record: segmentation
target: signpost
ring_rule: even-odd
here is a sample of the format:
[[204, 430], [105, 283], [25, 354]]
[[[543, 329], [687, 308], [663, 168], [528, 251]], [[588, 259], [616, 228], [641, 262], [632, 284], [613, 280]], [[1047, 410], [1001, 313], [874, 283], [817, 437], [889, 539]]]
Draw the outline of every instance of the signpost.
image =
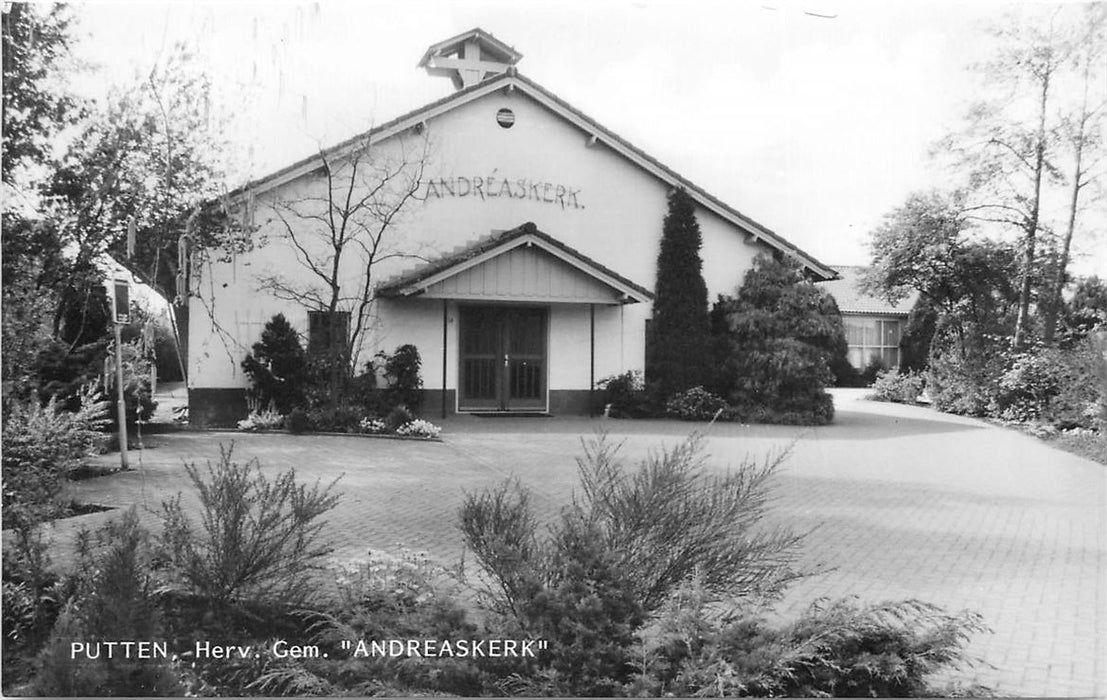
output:
[[118, 436], [121, 456], [121, 470], [129, 470], [126, 419], [126, 408], [124, 394], [124, 378], [121, 343], [121, 326], [130, 322], [129, 279], [118, 275], [113, 281], [112, 307], [115, 354], [115, 367], [117, 391], [117, 412], [119, 428]]

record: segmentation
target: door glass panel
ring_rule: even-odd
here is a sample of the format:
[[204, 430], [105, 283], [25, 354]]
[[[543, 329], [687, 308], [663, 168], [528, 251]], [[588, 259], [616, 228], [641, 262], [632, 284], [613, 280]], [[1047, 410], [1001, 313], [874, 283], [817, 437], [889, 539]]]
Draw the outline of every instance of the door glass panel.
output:
[[539, 356], [543, 354], [545, 345], [544, 316], [541, 312], [521, 312], [510, 315], [510, 331], [509, 354], [514, 355], [522, 355]]
[[463, 363], [463, 396], [467, 398], [480, 399], [496, 399], [497, 380], [496, 373], [499, 362], [494, 359], [482, 359], [464, 358]]
[[510, 364], [510, 399], [525, 399], [538, 400], [544, 398], [542, 377], [543, 373], [541, 364], [536, 362], [529, 362], [525, 360], [512, 360]]
[[467, 356], [480, 355], [494, 357], [498, 352], [498, 339], [497, 318], [486, 309], [466, 309], [463, 313], [463, 326], [462, 353]]

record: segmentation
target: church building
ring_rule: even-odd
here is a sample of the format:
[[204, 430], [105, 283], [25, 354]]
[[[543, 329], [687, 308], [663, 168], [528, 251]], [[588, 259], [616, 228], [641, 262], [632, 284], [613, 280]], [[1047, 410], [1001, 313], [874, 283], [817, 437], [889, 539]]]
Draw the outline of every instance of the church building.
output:
[[683, 187], [693, 198], [703, 238], [703, 273], [710, 297], [734, 293], [758, 253], [787, 254], [800, 262], [814, 281], [834, 279], [835, 271], [723, 201], [703, 190], [516, 70], [522, 54], [483, 30], [474, 29], [429, 47], [418, 64], [431, 75], [449, 78], [455, 89], [450, 95], [241, 187], [230, 195], [231, 211], [250, 229], [250, 247], [242, 252], [193, 251], [189, 276], [188, 382], [191, 421], [195, 425], [228, 425], [245, 416], [248, 379], [240, 364], [271, 318], [281, 312], [304, 337], [309, 351], [325, 345], [327, 332], [343, 332], [355, 340], [354, 353], [362, 361], [410, 343], [421, 353], [426, 416], [471, 412], [588, 413], [590, 392], [598, 379], [644, 367], [647, 322], [651, 314], [658, 251], [669, 193]]

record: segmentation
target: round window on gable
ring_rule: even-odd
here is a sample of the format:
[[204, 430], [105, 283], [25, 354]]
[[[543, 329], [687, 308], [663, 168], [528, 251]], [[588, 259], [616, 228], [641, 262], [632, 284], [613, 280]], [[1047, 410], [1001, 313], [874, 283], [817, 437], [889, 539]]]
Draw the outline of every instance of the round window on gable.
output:
[[496, 121], [502, 128], [507, 129], [511, 128], [515, 122], [515, 114], [511, 109], [503, 108], [496, 113]]

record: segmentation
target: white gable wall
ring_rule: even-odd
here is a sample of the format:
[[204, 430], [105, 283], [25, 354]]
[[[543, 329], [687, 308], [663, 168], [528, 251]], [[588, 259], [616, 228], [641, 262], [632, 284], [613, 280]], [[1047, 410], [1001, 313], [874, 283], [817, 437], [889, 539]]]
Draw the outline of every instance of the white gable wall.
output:
[[[495, 92], [429, 120], [422, 136], [411, 131], [373, 147], [380, 158], [398, 157], [401, 148], [412, 154], [426, 137], [430, 155], [423, 202], [414, 202], [392, 234], [403, 250], [430, 257], [461, 248], [497, 230], [507, 230], [531, 220], [542, 231], [632, 281], [652, 290], [656, 273], [656, 259], [670, 187], [600, 142], [589, 147], [589, 135], [518, 90]], [[308, 175], [257, 196], [253, 205], [260, 246], [228, 263], [217, 263], [199, 271], [192, 290], [203, 298], [192, 300], [190, 339], [190, 385], [194, 387], [246, 387], [240, 363], [271, 315], [282, 311], [301, 332], [307, 332], [306, 309], [262, 289], [261, 278], [276, 273], [301, 284], [311, 278], [282, 238], [283, 230], [271, 204], [322, 195], [326, 179]], [[367, 360], [378, 348], [390, 351], [402, 343], [414, 343], [423, 354], [423, 380], [428, 389], [441, 387], [442, 302], [397, 300], [377, 304], [378, 330], [361, 356]], [[704, 274], [710, 297], [733, 293], [757, 253], [769, 248], [750, 241], [736, 226], [699, 207], [697, 214], [703, 235]], [[644, 325], [651, 311], [647, 303], [596, 308], [597, 378], [644, 366]], [[556, 304], [550, 309], [549, 387], [588, 389], [588, 307]], [[420, 263], [401, 259], [381, 264], [374, 272], [379, 284]], [[496, 112], [504, 107], [515, 112], [514, 125], [508, 130], [497, 125]], [[449, 304], [449, 343], [456, 349], [457, 303]], [[447, 385], [456, 387], [456, 354], [447, 364]], [[354, 287], [360, 271], [347, 268], [348, 289]]]

